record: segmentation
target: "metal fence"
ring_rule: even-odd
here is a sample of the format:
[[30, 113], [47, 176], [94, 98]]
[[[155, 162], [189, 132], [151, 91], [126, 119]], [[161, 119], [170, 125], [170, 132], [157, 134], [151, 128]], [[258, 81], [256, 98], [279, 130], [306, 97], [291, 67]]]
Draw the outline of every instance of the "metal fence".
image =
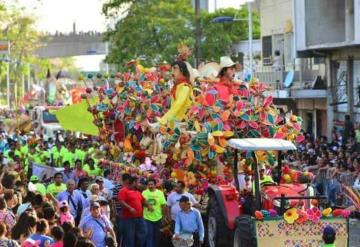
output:
[[[255, 68], [254, 76], [260, 80], [260, 81], [265, 82], [271, 85], [277, 89], [281, 89], [287, 75], [292, 69], [287, 68], [283, 67], [280, 71], [275, 71], [273, 67], [269, 66], [264, 66]], [[296, 67], [294, 73], [293, 86], [303, 89], [310, 87], [312, 83], [316, 78], [319, 74], [319, 70], [305, 70], [301, 71]]]

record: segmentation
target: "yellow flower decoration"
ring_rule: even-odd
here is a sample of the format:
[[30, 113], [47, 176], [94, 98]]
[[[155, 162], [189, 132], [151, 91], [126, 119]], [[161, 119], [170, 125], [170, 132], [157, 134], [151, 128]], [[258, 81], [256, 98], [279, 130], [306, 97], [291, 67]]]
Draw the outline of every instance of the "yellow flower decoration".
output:
[[327, 208], [322, 211], [322, 215], [325, 217], [327, 217], [331, 216], [332, 210], [332, 208]]
[[293, 224], [299, 217], [298, 212], [297, 214], [297, 209], [295, 208], [290, 208], [292, 209], [288, 209], [285, 213], [284, 216], [284, 220], [289, 224]]

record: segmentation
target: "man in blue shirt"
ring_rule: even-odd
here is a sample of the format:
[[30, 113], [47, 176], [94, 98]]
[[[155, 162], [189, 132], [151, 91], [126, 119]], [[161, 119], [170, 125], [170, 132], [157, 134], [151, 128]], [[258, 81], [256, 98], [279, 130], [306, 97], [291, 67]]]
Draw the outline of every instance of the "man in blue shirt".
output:
[[75, 191], [75, 181], [71, 179], [67, 181], [67, 190], [58, 194], [56, 198], [59, 202], [65, 200], [67, 201], [70, 208], [70, 212], [74, 218], [77, 226], [79, 222], [81, 217], [82, 211], [84, 207], [84, 200], [82, 195], [77, 191]]
[[[84, 232], [84, 236], [89, 239], [98, 247], [106, 247], [106, 242], [105, 240], [106, 238], [108, 232], [115, 241], [115, 234], [113, 230], [112, 226], [109, 220], [105, 215], [101, 215], [100, 209], [100, 205], [98, 202], [94, 202], [90, 205], [91, 215], [84, 217], [81, 221], [79, 227]], [[113, 244], [116, 246], [116, 243]]]
[[204, 240], [204, 227], [200, 212], [196, 209], [191, 207], [190, 199], [186, 196], [182, 196], [179, 202], [181, 210], [177, 215], [175, 223], [175, 232], [174, 239], [177, 240], [181, 239], [181, 235], [188, 234], [193, 235], [194, 239], [194, 247], [201, 246]]

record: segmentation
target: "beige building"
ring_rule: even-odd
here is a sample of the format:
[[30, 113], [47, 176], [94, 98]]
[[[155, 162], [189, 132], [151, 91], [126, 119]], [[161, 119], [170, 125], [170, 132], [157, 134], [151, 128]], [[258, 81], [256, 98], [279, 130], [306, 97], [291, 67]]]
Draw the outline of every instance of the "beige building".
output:
[[[261, 30], [262, 52], [262, 62], [261, 69], [255, 74], [258, 78], [273, 85], [274, 89], [272, 93], [275, 99], [275, 103], [282, 106], [285, 110], [294, 112], [303, 118], [303, 129], [314, 134], [314, 136], [327, 135], [328, 130], [327, 125], [327, 110], [326, 75], [324, 59], [304, 59], [297, 56], [295, 43], [296, 35], [294, 31], [295, 11], [295, 4], [294, 0], [259, 0]], [[274, 66], [276, 59], [275, 52], [280, 52], [281, 67]]]

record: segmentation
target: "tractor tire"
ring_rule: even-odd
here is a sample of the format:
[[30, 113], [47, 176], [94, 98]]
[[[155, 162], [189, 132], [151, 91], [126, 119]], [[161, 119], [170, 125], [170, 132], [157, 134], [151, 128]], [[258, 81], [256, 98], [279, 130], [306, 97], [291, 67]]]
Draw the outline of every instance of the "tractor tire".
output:
[[230, 246], [228, 241], [232, 239], [229, 234], [232, 234], [228, 228], [224, 217], [220, 209], [220, 207], [214, 195], [210, 195], [209, 198], [207, 212], [206, 236], [206, 247], [221, 247]]
[[256, 232], [255, 225], [255, 221], [248, 215], [245, 215], [238, 217], [235, 222], [236, 227], [235, 229], [234, 236], [233, 247], [257, 247]]

